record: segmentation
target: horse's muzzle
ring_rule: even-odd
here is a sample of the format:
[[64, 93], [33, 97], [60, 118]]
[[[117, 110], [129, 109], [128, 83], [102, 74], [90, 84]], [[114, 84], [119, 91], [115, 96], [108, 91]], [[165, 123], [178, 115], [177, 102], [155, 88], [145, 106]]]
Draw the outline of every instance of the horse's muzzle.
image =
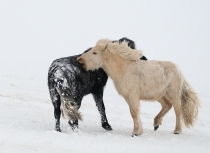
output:
[[77, 60], [81, 65], [82, 63], [82, 66], [85, 70], [86, 68], [84, 61], [81, 57], [78, 57]]
[[79, 58], [78, 56], [77, 61], [82, 64], [83, 62], [82, 58], [80, 56]]

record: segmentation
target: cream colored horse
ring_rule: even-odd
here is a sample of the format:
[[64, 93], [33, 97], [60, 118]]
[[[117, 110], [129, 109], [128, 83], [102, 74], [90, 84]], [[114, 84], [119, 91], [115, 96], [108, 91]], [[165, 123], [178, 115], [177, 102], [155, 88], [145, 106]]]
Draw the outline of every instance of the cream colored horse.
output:
[[119, 94], [123, 96], [128, 104], [130, 109], [131, 114], [134, 122], [134, 126], [133, 135], [139, 135], [143, 133], [142, 124], [139, 115], [139, 100], [153, 101], [157, 101], [161, 103], [162, 108], [158, 115], [154, 119], [154, 129], [157, 130], [159, 126], [162, 122], [162, 119], [166, 113], [170, 110], [173, 105], [176, 117], [176, 124], [174, 134], [179, 134], [182, 130], [181, 121], [183, 120], [187, 128], [188, 127], [193, 126], [194, 121], [197, 117], [198, 113], [199, 100], [198, 100], [197, 96], [180, 71], [174, 63], [166, 61], [144, 61], [138, 59], [142, 56], [142, 52], [129, 48], [125, 42], [121, 43], [113, 43], [108, 39], [100, 39], [97, 43], [90, 51], [80, 56], [77, 60], [81, 63], [86, 70], [94, 70], [99, 68], [103, 68], [106, 73], [111, 77]]

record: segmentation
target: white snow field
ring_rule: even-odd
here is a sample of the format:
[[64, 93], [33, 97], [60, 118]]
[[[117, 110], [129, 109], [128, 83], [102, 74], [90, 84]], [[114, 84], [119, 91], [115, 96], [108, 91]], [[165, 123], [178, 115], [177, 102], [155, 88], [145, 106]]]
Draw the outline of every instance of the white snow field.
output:
[[[26, 0], [0, 0], [0, 7], [0, 153], [56, 153], [60, 152], [65, 153], [132, 153], [138, 152], [147, 153], [209, 153], [210, 149], [210, 37], [210, 1], [204, 0], [177, 1], [159, 0], [148, 1], [138, 0], [129, 1], [123, 0], [115, 0], [99, 1], [95, 0], [85, 1], [78, 1]], [[88, 48], [95, 45], [97, 40], [103, 38], [117, 39], [127, 37], [135, 41], [138, 49], [143, 50], [146, 57], [151, 60], [168, 60], [177, 64], [188, 81], [199, 95], [201, 106], [198, 119], [193, 128], [184, 128], [182, 133], [178, 135], [172, 134], [175, 127], [175, 114], [173, 109], [164, 117], [163, 123], [157, 131], [153, 131], [153, 122], [154, 118], [160, 110], [160, 104], [156, 102], [141, 102], [141, 115], [144, 131], [142, 135], [137, 137], [131, 137], [133, 122], [126, 102], [116, 91], [111, 80], [107, 83], [104, 94], [104, 99], [108, 121], [112, 127], [113, 131], [106, 131], [101, 127], [100, 116], [91, 95], [84, 97], [80, 110], [85, 121], [79, 123], [80, 133], [72, 133], [66, 120], [61, 119], [61, 126], [62, 132], [56, 132], [52, 105], [50, 99], [47, 86], [47, 78], [48, 68], [54, 59], [79, 54]]]

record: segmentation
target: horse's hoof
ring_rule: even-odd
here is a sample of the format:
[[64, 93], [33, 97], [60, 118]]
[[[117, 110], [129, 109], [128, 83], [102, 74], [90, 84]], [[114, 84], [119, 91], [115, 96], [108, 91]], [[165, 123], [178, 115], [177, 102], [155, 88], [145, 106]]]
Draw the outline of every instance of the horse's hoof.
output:
[[109, 131], [114, 130], [112, 128], [109, 124], [105, 124], [101, 126], [104, 128], [104, 129]]
[[139, 136], [139, 134], [132, 134], [132, 138], [133, 137]]
[[78, 125], [74, 125], [72, 126], [71, 127], [71, 128], [74, 133], [78, 133], [80, 131]]
[[173, 134], [174, 133], [175, 134], [179, 134], [183, 131], [179, 130], [174, 130]]
[[177, 130], [179, 131], [174, 131], [174, 134], [180, 134], [181, 132], [181, 130]]
[[61, 129], [59, 128], [60, 129], [56, 128], [54, 129], [58, 132], [61, 132]]
[[154, 127], [154, 131], [156, 131], [159, 127], [159, 125], [155, 126]]
[[113, 130], [111, 126], [109, 127], [107, 127], [104, 129], [110, 131]]
[[73, 131], [73, 133], [80, 133], [80, 129], [79, 128], [75, 128]]

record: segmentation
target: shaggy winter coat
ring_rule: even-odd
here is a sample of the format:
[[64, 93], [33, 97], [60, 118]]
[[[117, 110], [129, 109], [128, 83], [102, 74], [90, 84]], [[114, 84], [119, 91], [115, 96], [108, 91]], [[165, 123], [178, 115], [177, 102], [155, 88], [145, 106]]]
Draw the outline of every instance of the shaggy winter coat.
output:
[[[49, 69], [48, 76], [48, 86], [51, 99], [54, 107], [55, 125], [55, 131], [61, 131], [60, 126], [60, 117], [62, 112], [63, 117], [67, 119], [69, 124], [73, 131], [77, 132], [78, 128], [78, 119], [82, 121], [82, 117], [79, 111], [83, 97], [88, 94], [92, 94], [101, 117], [101, 123], [103, 128], [107, 130], [113, 130], [109, 124], [106, 116], [104, 103], [103, 100], [103, 92], [108, 78], [106, 73], [101, 69], [94, 71], [85, 71], [80, 63], [76, 59], [82, 54], [78, 55], [62, 58], [55, 60], [51, 65]], [[128, 46], [134, 49], [135, 47], [135, 42], [127, 38], [122, 38], [116, 43], [127, 42]], [[146, 60], [146, 56], [141, 59]], [[88, 52], [91, 48], [84, 51]]]
[[176, 65], [174, 63], [167, 61], [143, 61], [138, 59], [142, 56], [142, 52], [128, 47], [127, 43], [124, 42], [120, 44], [118, 43], [111, 43], [109, 39], [102, 39], [97, 42], [95, 47], [92, 48], [89, 52], [82, 55], [77, 59], [83, 66], [87, 70], [93, 70], [101, 68], [111, 77], [119, 94], [123, 96], [128, 104], [130, 109], [131, 115], [134, 122], [134, 126], [133, 135], [140, 135], [143, 131], [141, 121], [139, 115], [139, 100], [153, 101], [157, 101], [161, 103], [162, 108], [158, 115], [154, 118], [154, 129], [157, 130], [159, 126], [162, 122], [162, 119], [164, 116], [170, 109], [173, 105], [176, 117], [176, 124], [175, 128], [174, 133], [177, 134], [181, 133], [182, 129], [181, 123], [182, 119], [187, 127], [193, 126], [193, 124], [197, 117], [198, 111], [199, 101], [195, 93]]

